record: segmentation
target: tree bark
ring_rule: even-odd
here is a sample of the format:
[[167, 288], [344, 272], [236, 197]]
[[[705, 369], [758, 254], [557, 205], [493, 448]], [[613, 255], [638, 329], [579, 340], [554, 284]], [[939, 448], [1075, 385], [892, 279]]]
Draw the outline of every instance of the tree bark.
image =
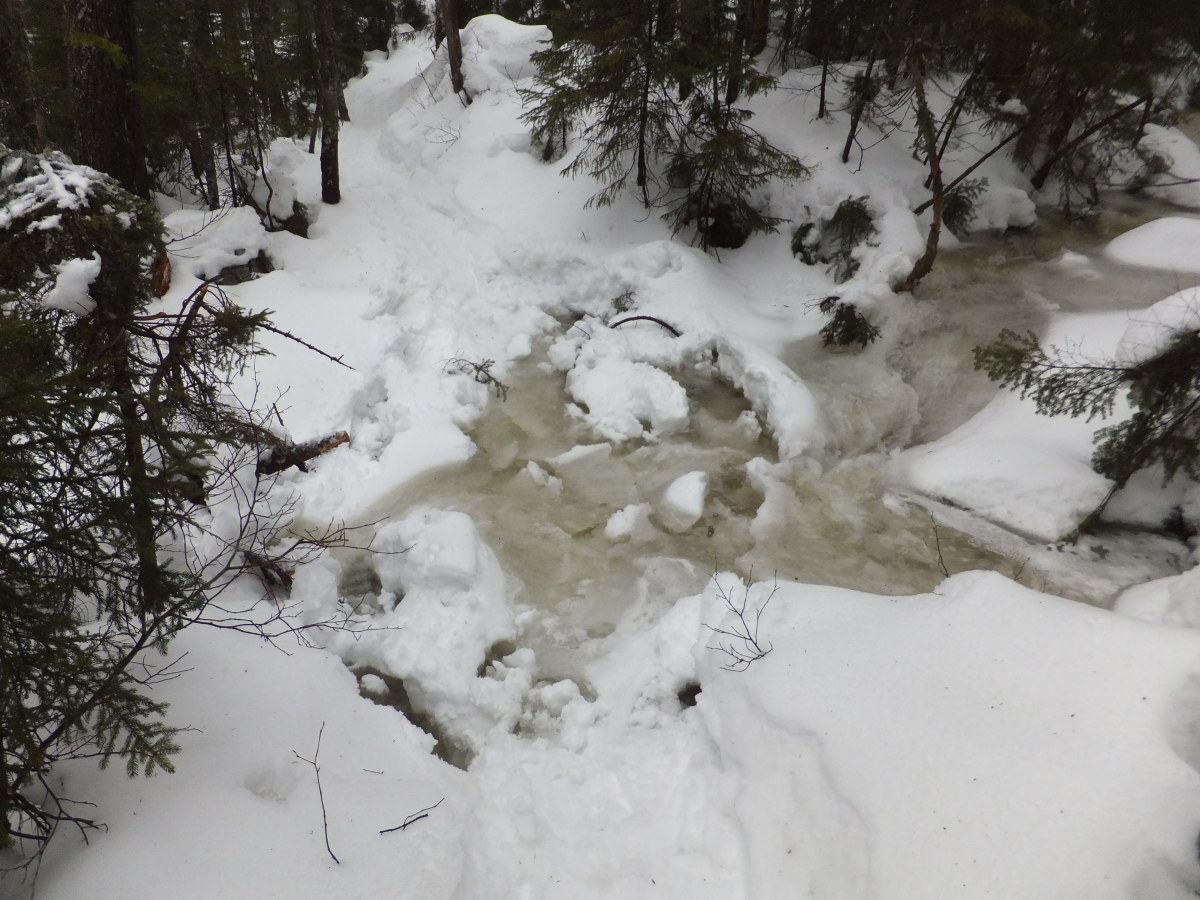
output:
[[933, 212], [924, 252], [914, 265], [907, 278], [893, 289], [897, 292], [911, 292], [921, 280], [931, 272], [937, 255], [943, 221], [945, 192], [934, 117], [927, 100], [925, 89], [926, 68], [924, 58], [918, 55], [914, 94], [917, 107], [917, 122], [919, 139], [925, 153], [930, 170]]
[[341, 198], [338, 147], [340, 126], [339, 99], [341, 92], [340, 75], [335, 60], [332, 5], [330, 0], [317, 0], [315, 7], [318, 81], [319, 85], [319, 110], [322, 128], [320, 158], [322, 201], [329, 204], [339, 203]]
[[137, 80], [137, 46], [133, 0], [63, 0], [66, 33], [68, 78], [73, 105], [76, 146], [74, 156], [76, 160], [111, 175], [134, 194], [146, 199], [150, 197], [151, 183], [146, 164], [145, 146], [139, 102], [133, 87]]
[[455, 93], [465, 98], [465, 102], [469, 104], [472, 99], [465, 89], [462, 68], [462, 53], [458, 4], [458, 0], [437, 0], [437, 13], [446, 42], [450, 68], [452, 86]]
[[0, 94], [0, 138], [6, 138], [13, 146], [29, 150], [41, 150], [46, 144], [45, 125], [34, 81], [29, 43], [22, 15], [16, 0], [0, 0], [0, 82], [4, 87]]

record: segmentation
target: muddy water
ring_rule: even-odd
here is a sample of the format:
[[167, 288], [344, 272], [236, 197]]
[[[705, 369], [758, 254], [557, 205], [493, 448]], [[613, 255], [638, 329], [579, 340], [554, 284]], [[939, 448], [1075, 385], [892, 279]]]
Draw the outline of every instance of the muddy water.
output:
[[[1001, 328], [1040, 329], [1054, 311], [1141, 308], [1190, 283], [1174, 274], [1128, 269], [1104, 259], [1098, 248], [1116, 234], [1165, 212], [1162, 204], [1117, 201], [1113, 211], [1086, 229], [1051, 220], [1028, 233], [984, 240], [947, 254], [915, 295], [884, 311], [886, 339], [862, 354], [830, 353], [807, 340], [791, 348], [784, 359], [812, 388], [822, 405], [832, 438], [822, 459], [779, 463], [774, 444], [740, 394], [711, 374], [679, 376], [690, 394], [691, 428], [657, 443], [600, 444], [569, 416], [562, 375], [549, 369], [542, 351], [516, 364], [507, 375], [507, 400], [496, 399], [471, 434], [479, 451], [463, 465], [435, 471], [381, 500], [376, 513], [395, 517], [420, 504], [469, 513], [517, 588], [517, 602], [535, 611], [520, 642], [536, 649], [542, 673], [572, 674], [588, 641], [606, 635], [639, 592], [669, 600], [699, 591], [715, 570], [848, 587], [891, 596], [931, 590], [947, 573], [985, 567], [1088, 602], [1102, 602], [1112, 588], [1083, 551], [1053, 571], [1030, 560], [1020, 542], [1003, 542], [1008, 556], [933, 520], [926, 510], [892, 496], [881, 474], [889, 451], [937, 438], [967, 420], [994, 395], [994, 387], [971, 368], [971, 348], [994, 338]], [[680, 475], [699, 470], [708, 474], [709, 491], [702, 518], [681, 533], [670, 530], [657, 505], [666, 487]], [[1131, 551], [1147, 578], [1171, 571], [1140, 544]], [[1090, 566], [1094, 576], [1087, 589], [1070, 589], [1075, 566]], [[613, 517], [623, 510], [636, 524], [614, 530]], [[1079, 257], [1063, 263], [1064, 250]]]
[[[468, 513], [518, 588], [517, 602], [537, 611], [521, 641], [537, 651], [540, 672], [570, 676], [580, 662], [579, 647], [611, 632], [621, 614], [641, 592], [669, 601], [701, 590], [716, 570], [735, 570], [743, 576], [840, 585], [893, 596], [931, 590], [950, 571], [989, 567], [1016, 576], [1021, 565], [952, 530], [935, 525], [928, 513], [890, 498], [881, 477], [882, 454], [868, 454], [821, 465], [810, 460], [779, 464], [775, 445], [739, 392], [712, 376], [681, 378], [690, 396], [691, 428], [658, 442], [617, 446], [595, 442], [568, 413], [562, 378], [536, 353], [507, 374], [507, 400], [495, 400], [471, 434], [479, 449], [469, 462], [430, 473], [380, 501], [375, 513], [396, 517], [421, 504]], [[696, 470], [707, 473], [709, 485], [704, 514], [692, 527], [676, 533], [659, 512], [662, 494], [675, 478]], [[643, 511], [634, 526], [613, 534], [608, 524], [615, 513], [640, 506]]]

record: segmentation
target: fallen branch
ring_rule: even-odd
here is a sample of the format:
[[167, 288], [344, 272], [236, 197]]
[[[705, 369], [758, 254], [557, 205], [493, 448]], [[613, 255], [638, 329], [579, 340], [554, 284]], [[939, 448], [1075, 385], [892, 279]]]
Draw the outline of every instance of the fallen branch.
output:
[[378, 833], [383, 834], [404, 830], [409, 826], [420, 820], [428, 817], [430, 811], [440, 806], [444, 799], [443, 797], [437, 803], [416, 812], [407, 817], [400, 825], [382, 830]]
[[336, 864], [340, 865], [340, 861], [332, 851], [329, 840], [327, 816], [323, 795], [323, 791], [320, 779], [320, 768], [317, 761], [319, 755], [320, 743], [325, 725], [323, 721], [318, 736], [316, 748], [312, 759], [306, 759], [293, 750], [294, 755], [300, 760], [313, 766], [321, 806], [324, 838], [327, 851]]
[[683, 333], [668, 323], [656, 317], [648, 315], [633, 315], [609, 324], [611, 329], [627, 323], [640, 320], [649, 321], [659, 325], [672, 333], [673, 336], [678, 337]]
[[256, 474], [261, 475], [273, 474], [294, 466], [305, 472], [309, 471], [306, 464], [309, 460], [350, 442], [349, 434], [343, 430], [300, 444], [287, 444], [274, 448], [260, 456], [256, 469]]
[[248, 567], [255, 569], [262, 580], [268, 587], [281, 587], [290, 592], [293, 585], [293, 573], [284, 568], [277, 559], [273, 559], [258, 553], [248, 550], [243, 552], [243, 556]]
[[335, 357], [328, 353], [285, 330], [279, 328], [265, 321], [258, 326], [264, 330], [278, 335], [299, 344], [325, 358], [352, 371], [356, 371], [353, 367], [343, 361], [341, 356]]

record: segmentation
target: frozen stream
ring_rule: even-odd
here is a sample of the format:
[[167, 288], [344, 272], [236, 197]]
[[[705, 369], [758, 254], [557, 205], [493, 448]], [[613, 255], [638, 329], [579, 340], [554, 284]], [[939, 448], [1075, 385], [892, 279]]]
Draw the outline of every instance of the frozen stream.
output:
[[[972, 416], [994, 393], [994, 387], [971, 368], [971, 348], [992, 339], [1002, 327], [1039, 330], [1054, 310], [1139, 309], [1186, 285], [1175, 273], [1134, 270], [1106, 260], [1097, 250], [1112, 236], [1168, 210], [1160, 204], [1116, 198], [1115, 208], [1089, 230], [1055, 223], [943, 254], [937, 270], [913, 298], [896, 298], [882, 341], [863, 353], [830, 353], [813, 338], [791, 347], [783, 359], [817, 394], [831, 439], [821, 458], [781, 462], [773, 440], [745, 399], [708, 366], [671, 374], [688, 389], [689, 429], [656, 442], [605, 443], [568, 414], [564, 377], [547, 363], [544, 345], [505, 372], [506, 398], [496, 397], [471, 433], [478, 452], [466, 463], [433, 471], [379, 501], [370, 518], [386, 520], [422, 506], [468, 514], [506, 571], [515, 605], [528, 610], [518, 644], [535, 649], [540, 678], [576, 677], [631, 602], [640, 596], [672, 598], [699, 591], [715, 571], [853, 588], [877, 594], [900, 595], [930, 591], [949, 573], [982, 567], [1089, 603], [1104, 604], [1123, 585], [1176, 572], [1183, 545], [1157, 536], [1114, 533], [1074, 548], [1033, 546], [1008, 533], [939, 510], [940, 525], [925, 507], [888, 489], [885, 476], [889, 452], [937, 438]], [[693, 525], [679, 527], [661, 501], [671, 482], [690, 472], [705, 472], [709, 485], [703, 513]], [[378, 589], [366, 560], [348, 559], [341, 589], [349, 596]]]

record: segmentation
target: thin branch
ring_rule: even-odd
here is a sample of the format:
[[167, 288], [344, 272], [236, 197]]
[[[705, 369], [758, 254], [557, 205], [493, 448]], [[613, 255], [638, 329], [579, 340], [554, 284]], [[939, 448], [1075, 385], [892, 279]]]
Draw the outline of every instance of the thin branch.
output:
[[441, 805], [445, 798], [441, 798], [437, 803], [416, 812], [407, 817], [400, 825], [385, 829], [379, 831], [380, 835], [404, 830], [408, 827], [416, 822], [428, 817], [431, 811]]
[[331, 849], [329, 838], [327, 815], [320, 775], [320, 768], [317, 762], [325, 723], [322, 722], [319, 732], [315, 751], [312, 760], [300, 756], [294, 749], [293, 753], [298, 759], [313, 766], [321, 808], [324, 838], [327, 851], [335, 863], [340, 865], [340, 861]]
[[353, 367], [343, 361], [341, 356], [335, 357], [328, 353], [285, 330], [272, 325], [266, 321], [257, 326], [266, 331], [276, 334], [303, 346], [308, 349], [327, 359], [352, 371], [356, 371]]

